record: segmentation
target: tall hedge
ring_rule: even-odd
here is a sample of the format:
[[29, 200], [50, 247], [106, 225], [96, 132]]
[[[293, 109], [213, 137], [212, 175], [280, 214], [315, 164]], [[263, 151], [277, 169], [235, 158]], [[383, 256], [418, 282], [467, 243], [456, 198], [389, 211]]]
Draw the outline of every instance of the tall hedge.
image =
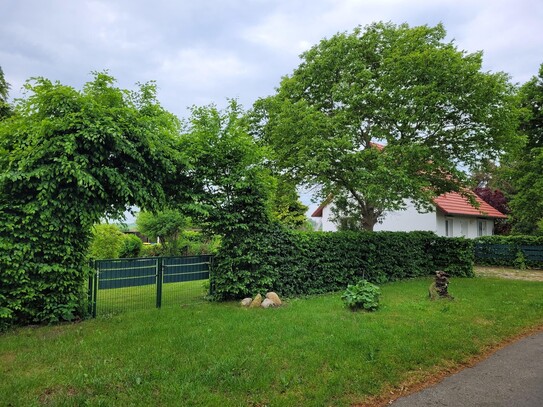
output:
[[228, 244], [221, 248], [215, 262], [215, 267], [212, 279], [217, 297], [221, 299], [237, 298], [271, 290], [287, 296], [322, 293], [340, 290], [362, 278], [377, 283], [430, 275], [440, 268], [455, 276], [473, 277], [473, 246], [471, 240], [439, 237], [432, 233], [422, 232], [403, 233], [397, 232], [360, 233], [356, 232], [310, 233], [285, 230], [278, 225], [272, 224], [255, 233], [247, 240], [238, 237], [236, 247], [237, 253], [234, 257]]

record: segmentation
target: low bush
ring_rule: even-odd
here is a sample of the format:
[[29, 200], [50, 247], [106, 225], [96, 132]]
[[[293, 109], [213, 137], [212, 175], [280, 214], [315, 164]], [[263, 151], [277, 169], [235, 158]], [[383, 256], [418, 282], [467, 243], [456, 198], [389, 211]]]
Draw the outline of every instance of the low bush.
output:
[[353, 310], [357, 310], [362, 309], [368, 311], [373, 311], [377, 309], [379, 305], [379, 298], [381, 293], [379, 287], [365, 280], [361, 280], [355, 285], [349, 285], [342, 295], [341, 297], [347, 307]]
[[123, 237], [118, 255], [118, 257], [123, 258], [135, 258], [139, 256], [142, 248], [143, 244], [142, 240], [137, 236], [133, 234], [124, 234]]

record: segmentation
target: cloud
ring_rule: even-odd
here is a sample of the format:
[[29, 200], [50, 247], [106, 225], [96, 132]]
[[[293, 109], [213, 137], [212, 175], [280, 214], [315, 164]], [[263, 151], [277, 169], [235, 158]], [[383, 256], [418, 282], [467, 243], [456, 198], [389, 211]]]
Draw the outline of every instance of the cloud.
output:
[[186, 88], [205, 90], [212, 89], [222, 85], [226, 82], [238, 80], [244, 77], [249, 76], [254, 74], [252, 66], [240, 60], [234, 53], [217, 50], [201, 48], [193, 48], [180, 50], [173, 55], [162, 55], [160, 61], [157, 61], [159, 65], [159, 77], [166, 81], [182, 86]]

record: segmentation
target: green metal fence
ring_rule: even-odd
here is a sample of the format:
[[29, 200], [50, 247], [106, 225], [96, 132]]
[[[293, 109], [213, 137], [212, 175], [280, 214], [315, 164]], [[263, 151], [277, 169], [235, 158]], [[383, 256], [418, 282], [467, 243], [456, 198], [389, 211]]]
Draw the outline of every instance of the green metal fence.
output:
[[209, 275], [211, 268], [213, 256], [208, 255], [198, 256], [164, 257], [125, 259], [96, 260], [91, 263], [95, 273], [89, 278], [88, 294], [89, 298], [89, 311], [93, 316], [132, 309], [136, 309], [177, 305], [183, 305], [203, 300], [209, 292]]
[[529, 245], [501, 244], [481, 243], [479, 242], [474, 245], [475, 263], [481, 265], [514, 266], [522, 259], [527, 266], [535, 268], [543, 268], [543, 246]]

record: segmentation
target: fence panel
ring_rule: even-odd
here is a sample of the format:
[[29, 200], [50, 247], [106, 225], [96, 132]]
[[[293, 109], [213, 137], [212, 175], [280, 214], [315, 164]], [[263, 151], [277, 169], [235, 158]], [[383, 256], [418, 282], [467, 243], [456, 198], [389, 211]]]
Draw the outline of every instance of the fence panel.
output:
[[177, 305], [203, 300], [209, 290], [204, 288], [204, 282], [208, 281], [213, 256], [207, 255], [177, 257], [97, 260], [92, 263], [96, 274], [89, 279], [89, 309], [93, 316], [100, 314], [123, 311], [130, 309], [144, 309], [154, 307], [160, 308], [164, 305]]
[[513, 267], [518, 266], [517, 262], [525, 261], [526, 266], [539, 269], [543, 268], [543, 246], [532, 245], [498, 244], [478, 242], [474, 245], [475, 263], [481, 265], [504, 266]]

